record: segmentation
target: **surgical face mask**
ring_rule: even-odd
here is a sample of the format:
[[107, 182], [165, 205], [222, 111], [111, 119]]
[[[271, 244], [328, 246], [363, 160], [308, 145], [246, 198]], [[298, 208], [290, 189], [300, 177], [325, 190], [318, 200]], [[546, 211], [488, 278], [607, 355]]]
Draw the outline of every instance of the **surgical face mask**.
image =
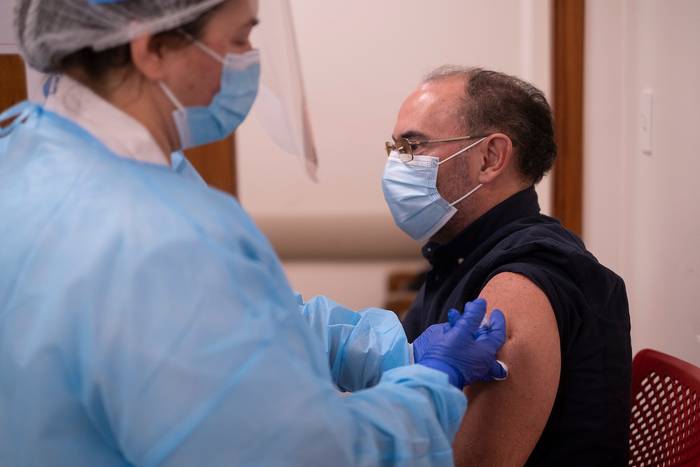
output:
[[159, 83], [165, 94], [177, 109], [173, 113], [173, 117], [181, 142], [181, 148], [185, 149], [210, 143], [224, 139], [232, 134], [248, 115], [258, 93], [260, 77], [260, 55], [258, 50], [253, 50], [240, 55], [231, 53], [223, 57], [199, 41], [194, 41], [195, 45], [208, 55], [223, 64], [220, 90], [208, 106], [190, 107], [185, 107], [164, 82]]
[[436, 233], [454, 216], [457, 211], [456, 205], [476, 192], [482, 185], [480, 184], [458, 199], [452, 202], [446, 201], [439, 193], [436, 185], [439, 166], [464, 153], [484, 140], [485, 137], [441, 161], [437, 157], [429, 156], [413, 156], [413, 160], [404, 163], [399, 156], [398, 152], [392, 152], [387, 161], [382, 181], [384, 196], [397, 226], [412, 238], [418, 241], [426, 240]]

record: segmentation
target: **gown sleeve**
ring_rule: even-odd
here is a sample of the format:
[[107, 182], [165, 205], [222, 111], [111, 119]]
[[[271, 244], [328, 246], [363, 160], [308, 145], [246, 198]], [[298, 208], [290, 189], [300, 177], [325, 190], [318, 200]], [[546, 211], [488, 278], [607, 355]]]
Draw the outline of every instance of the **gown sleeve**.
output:
[[[450, 385], [445, 374], [415, 364], [381, 371], [405, 361], [405, 337], [398, 322], [387, 318], [386, 312], [371, 311], [349, 318], [346, 310], [320, 298], [309, 303], [302, 315], [274, 255], [259, 250], [259, 245], [240, 240], [233, 248], [198, 239], [164, 239], [156, 246], [134, 254], [133, 249], [120, 249], [120, 254], [95, 262], [89, 278], [100, 281], [101, 289], [92, 293], [80, 283], [65, 296], [76, 305], [92, 303], [91, 314], [80, 323], [79, 374], [75, 383], [87, 415], [102, 437], [132, 465], [139, 466], [244, 465], [433, 466], [453, 465], [451, 445], [467, 405], [465, 395]], [[376, 385], [344, 396], [334, 387], [326, 351], [311, 327], [337, 326], [339, 331], [327, 331], [326, 343], [333, 341], [333, 372], [347, 386]], [[311, 312], [323, 302], [326, 313]], [[341, 361], [352, 358], [353, 366]]]
[[303, 317], [320, 340], [328, 358], [333, 380], [338, 387], [345, 391], [355, 391], [376, 385], [384, 372], [390, 369], [407, 365], [411, 362], [410, 351], [402, 326], [395, 313], [377, 308], [370, 308], [356, 312], [343, 306], [324, 296], [317, 296], [304, 303], [300, 294], [296, 293], [297, 302]]

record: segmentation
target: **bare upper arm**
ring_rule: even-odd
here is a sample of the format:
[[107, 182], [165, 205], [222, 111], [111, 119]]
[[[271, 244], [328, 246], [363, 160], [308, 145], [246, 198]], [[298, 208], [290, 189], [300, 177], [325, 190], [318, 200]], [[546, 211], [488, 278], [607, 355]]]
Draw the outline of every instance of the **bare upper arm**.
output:
[[559, 336], [555, 317], [547, 296], [525, 276], [512, 273], [501, 273], [492, 278], [479, 295], [486, 299], [489, 309], [498, 308], [504, 312], [507, 322], [507, 341], [498, 354], [500, 360], [508, 363], [510, 374], [506, 381], [474, 385], [467, 390], [469, 401], [468, 409], [454, 443], [456, 466], [519, 466], [524, 464], [541, 435], [552, 408], [558, 387], [561, 363]]

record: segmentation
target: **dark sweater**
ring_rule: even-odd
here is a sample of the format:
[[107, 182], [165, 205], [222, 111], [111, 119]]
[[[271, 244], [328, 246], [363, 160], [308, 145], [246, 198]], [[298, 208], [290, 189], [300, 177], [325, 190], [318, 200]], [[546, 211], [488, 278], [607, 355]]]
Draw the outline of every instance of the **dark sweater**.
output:
[[555, 313], [561, 346], [561, 375], [554, 405], [544, 430], [526, 466], [627, 466], [631, 365], [630, 321], [625, 287], [622, 279], [599, 263], [578, 237], [566, 229], [555, 219], [541, 215], [535, 190], [531, 187], [514, 195], [485, 214], [446, 245], [427, 244], [422, 252], [433, 267], [403, 324], [410, 342], [430, 325], [446, 321], [449, 308], [462, 310], [465, 302], [476, 298], [489, 280], [501, 272], [511, 272], [524, 275], [545, 293]]

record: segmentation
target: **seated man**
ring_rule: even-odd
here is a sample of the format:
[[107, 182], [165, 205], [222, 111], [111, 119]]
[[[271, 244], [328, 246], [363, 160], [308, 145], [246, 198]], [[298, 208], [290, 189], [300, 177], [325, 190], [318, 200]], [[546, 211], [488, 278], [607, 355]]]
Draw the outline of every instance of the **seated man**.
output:
[[478, 297], [485, 297], [491, 305], [506, 311], [509, 338], [498, 355], [510, 368], [510, 378], [501, 384], [470, 388], [470, 406], [454, 444], [457, 466], [591, 466], [626, 465], [631, 371], [630, 321], [624, 282], [587, 251], [581, 240], [554, 219], [541, 214], [534, 186], [552, 166], [556, 153], [551, 110], [541, 91], [514, 77], [487, 70], [444, 67], [433, 72], [401, 106], [383, 180], [384, 194], [397, 224], [416, 240], [429, 239], [422, 252], [433, 266], [403, 325], [411, 341], [430, 325], [448, 320], [448, 311]]

